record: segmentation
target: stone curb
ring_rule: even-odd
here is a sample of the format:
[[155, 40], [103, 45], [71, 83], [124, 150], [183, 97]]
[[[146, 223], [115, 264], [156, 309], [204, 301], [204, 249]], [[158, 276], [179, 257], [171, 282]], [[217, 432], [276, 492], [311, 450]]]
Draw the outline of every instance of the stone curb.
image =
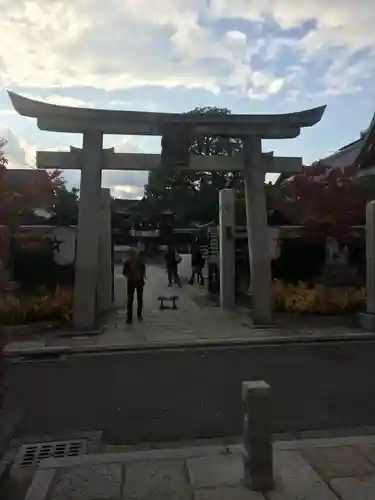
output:
[[150, 342], [146, 344], [131, 345], [117, 344], [82, 345], [76, 346], [72, 345], [60, 346], [55, 346], [19, 347], [12, 349], [10, 344], [4, 348], [4, 354], [5, 358], [13, 358], [18, 357], [31, 358], [36, 358], [41, 360], [71, 354], [89, 354], [125, 351], [132, 352], [150, 351], [157, 350], [214, 348], [237, 347], [260, 347], [274, 345], [307, 344], [352, 342], [371, 341], [375, 341], [375, 333], [362, 332], [361, 333], [313, 336], [309, 335], [292, 337], [281, 336], [275, 335], [267, 337], [262, 337], [246, 339], [242, 338], [220, 339], [205, 339], [192, 341]]
[[[90, 467], [110, 466], [116, 464], [122, 466], [139, 462], [143, 463], [150, 460], [154, 465], [156, 461], [170, 461], [185, 462], [186, 467], [189, 460], [210, 459], [214, 460], [223, 455], [229, 455], [232, 459], [232, 463], [237, 469], [243, 455], [243, 447], [238, 445], [224, 447], [214, 446], [202, 447], [190, 447], [177, 450], [167, 449], [137, 452], [106, 453], [97, 455], [86, 455], [82, 457], [50, 458], [42, 461], [37, 470], [27, 494], [24, 500], [40, 500], [49, 498], [53, 483], [64, 471], [73, 469], [77, 467]], [[319, 440], [295, 441], [275, 443], [274, 447], [275, 451], [297, 451], [301, 452], [306, 448], [345, 446], [362, 446], [374, 443], [374, 436], [367, 437], [350, 437], [339, 440]], [[240, 498], [248, 497], [255, 498], [250, 491]], [[256, 499], [261, 497], [256, 494]], [[202, 486], [202, 490], [206, 489]]]
[[[221, 446], [220, 445], [206, 446], [184, 447], [179, 449], [174, 449], [168, 448], [156, 450], [148, 450], [108, 453], [85, 455], [80, 457], [50, 458], [43, 460], [39, 466], [39, 470], [44, 469], [58, 469], [77, 466], [91, 465], [97, 465], [105, 463], [118, 463], [144, 461], [150, 460], [154, 461], [159, 460], [184, 460], [208, 456], [212, 456], [232, 454], [242, 454], [244, 449], [242, 444], [233, 444], [235, 445]], [[300, 451], [307, 447], [315, 448], [326, 447], [330, 447], [374, 445], [375, 439], [375, 435], [366, 435], [362, 436], [350, 436], [338, 438], [317, 438], [275, 442], [273, 444], [274, 451]]]
[[60, 321], [47, 321], [43, 322], [37, 322], [25, 324], [15, 325], [6, 325], [2, 326], [4, 335], [29, 335], [38, 334], [46, 332], [53, 330], [55, 331], [62, 326], [66, 325], [66, 322]]
[[12, 456], [9, 454], [8, 449], [11, 442], [13, 436], [22, 418], [22, 412], [19, 408], [13, 407], [8, 410], [0, 410], [0, 483], [6, 475], [12, 462]]

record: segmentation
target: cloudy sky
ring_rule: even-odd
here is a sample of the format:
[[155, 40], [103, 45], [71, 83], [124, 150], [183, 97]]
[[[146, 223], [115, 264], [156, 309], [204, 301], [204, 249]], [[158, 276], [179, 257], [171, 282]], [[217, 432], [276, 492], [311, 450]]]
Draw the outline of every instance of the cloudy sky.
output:
[[[237, 113], [282, 113], [328, 104], [322, 122], [313, 128], [304, 130], [298, 139], [265, 143], [266, 147], [281, 155], [303, 156], [305, 164], [318, 159], [358, 137], [361, 130], [367, 127], [375, 110], [375, 10], [371, 0], [185, 0], [0, 0], [0, 24], [2, 37], [0, 49], [0, 136], [8, 140], [7, 153], [11, 166], [18, 167], [32, 163], [36, 149], [67, 149], [70, 145], [81, 146], [81, 137], [40, 131], [33, 120], [17, 116], [13, 111], [6, 90], [10, 89], [23, 95], [58, 104], [103, 108], [179, 112], [203, 105], [226, 107]], [[124, 197], [141, 197], [147, 174], [134, 172], [107, 172], [103, 183], [111, 188], [114, 195]], [[104, 144], [125, 152], [159, 152], [160, 139], [153, 138], [107, 136]], [[66, 177], [72, 185], [79, 183], [79, 172], [67, 172]]]

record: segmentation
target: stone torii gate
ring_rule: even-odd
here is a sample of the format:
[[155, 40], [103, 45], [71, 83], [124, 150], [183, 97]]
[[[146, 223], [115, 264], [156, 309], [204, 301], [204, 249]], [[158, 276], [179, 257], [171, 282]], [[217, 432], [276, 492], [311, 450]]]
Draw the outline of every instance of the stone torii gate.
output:
[[[204, 115], [87, 109], [54, 105], [25, 98], [12, 92], [8, 93], [15, 109], [20, 115], [37, 119], [37, 125], [42, 130], [65, 133], [78, 133], [83, 135], [82, 149], [73, 148], [68, 152], [37, 151], [37, 164], [38, 168], [81, 169], [81, 176], [74, 297], [73, 322], [78, 329], [90, 329], [95, 325], [97, 305], [99, 246], [99, 229], [97, 223], [103, 198], [101, 194], [101, 184], [102, 170], [151, 170], [165, 166], [179, 170], [198, 171], [244, 171], [248, 240], [253, 296], [253, 319], [256, 324], [271, 324], [273, 309], [271, 291], [271, 278], [266, 206], [264, 187], [265, 174], [269, 172], [294, 173], [302, 168], [302, 158], [273, 157], [273, 153], [262, 153], [261, 140], [295, 138], [300, 134], [301, 128], [313, 126], [321, 120], [325, 106], [294, 113], [277, 115]], [[113, 149], [103, 150], [103, 134], [162, 136], [162, 155], [144, 154], [115, 153]], [[196, 156], [188, 153], [192, 138], [205, 135], [216, 135], [242, 138], [244, 143], [243, 151], [230, 157], [218, 156]], [[223, 192], [221, 210], [229, 215], [228, 227], [222, 229], [223, 234], [229, 235], [232, 229], [230, 220], [232, 216]], [[225, 259], [222, 259], [225, 269], [224, 274], [229, 278], [233, 270], [233, 265], [225, 265]]]

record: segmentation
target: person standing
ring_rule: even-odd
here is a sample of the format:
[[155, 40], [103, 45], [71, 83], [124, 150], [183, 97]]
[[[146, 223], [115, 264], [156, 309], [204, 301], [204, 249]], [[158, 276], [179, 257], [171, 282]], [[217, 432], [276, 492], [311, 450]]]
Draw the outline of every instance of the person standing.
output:
[[168, 248], [165, 257], [167, 271], [168, 281], [168, 286], [171, 287], [173, 282], [178, 286], [181, 287], [180, 279], [178, 272], [178, 265], [181, 261], [181, 257], [177, 254], [176, 249], [174, 245], [168, 245]]
[[125, 262], [123, 268], [123, 274], [127, 279], [127, 324], [132, 324], [133, 316], [133, 305], [135, 292], [137, 295], [137, 315], [138, 321], [142, 321], [143, 305], [143, 292], [145, 279], [146, 267], [138, 252], [132, 248], [129, 253], [129, 257]]
[[198, 238], [194, 244], [192, 249], [191, 256], [192, 274], [188, 284], [193, 285], [195, 280], [195, 275], [197, 278], [197, 280], [200, 285], [204, 285], [204, 279], [202, 274], [205, 263], [200, 246]]

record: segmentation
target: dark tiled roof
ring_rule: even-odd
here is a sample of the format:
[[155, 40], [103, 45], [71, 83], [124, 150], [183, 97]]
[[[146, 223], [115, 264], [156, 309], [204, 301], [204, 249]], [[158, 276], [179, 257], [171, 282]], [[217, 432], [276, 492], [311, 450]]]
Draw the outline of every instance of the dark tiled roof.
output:
[[363, 139], [363, 145], [361, 149], [357, 158], [357, 164], [363, 169], [370, 167], [375, 165], [375, 113], [369, 127]]
[[127, 199], [116, 198], [112, 200], [112, 211], [116, 213], [123, 213], [132, 212], [136, 207], [139, 203], [139, 200]]

